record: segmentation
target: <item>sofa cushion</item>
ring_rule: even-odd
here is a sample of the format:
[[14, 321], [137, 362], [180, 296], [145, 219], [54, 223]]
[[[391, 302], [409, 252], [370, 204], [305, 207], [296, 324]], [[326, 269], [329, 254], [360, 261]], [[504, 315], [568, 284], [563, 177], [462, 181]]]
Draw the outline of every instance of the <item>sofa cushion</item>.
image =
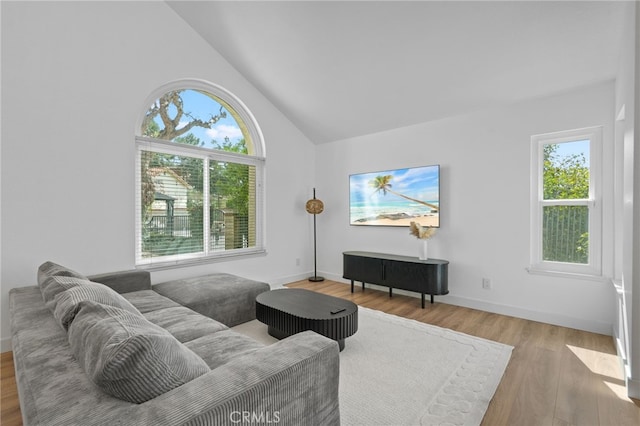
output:
[[209, 334], [186, 343], [185, 346], [189, 348], [203, 359], [212, 370], [236, 358], [256, 351], [266, 346], [249, 337], [231, 330], [224, 330], [213, 334]]
[[255, 302], [256, 296], [271, 289], [267, 283], [252, 280], [234, 275], [223, 273], [215, 273], [207, 275], [165, 282], [153, 285], [153, 290], [201, 314], [214, 319], [230, 327], [256, 319]]
[[143, 314], [146, 319], [168, 331], [179, 341], [183, 343], [211, 334], [228, 329], [228, 327], [221, 323], [197, 313], [185, 307], [172, 307], [153, 311]]
[[53, 314], [59, 324], [66, 330], [75, 317], [79, 309], [80, 302], [85, 301], [91, 301], [105, 305], [117, 307], [136, 314], [140, 314], [138, 310], [122, 296], [115, 291], [104, 285], [87, 281], [80, 284], [60, 293], [55, 296], [55, 306]]
[[159, 294], [153, 290], [142, 290], [133, 292], [123, 293], [122, 296], [126, 299], [143, 314], [154, 311], [176, 307], [180, 307], [183, 306], [170, 299]]
[[151, 283], [150, 272], [145, 270], [128, 270], [124, 271], [105, 273], [88, 276], [88, 279], [95, 282], [103, 284], [119, 293], [123, 293], [151, 289]]
[[70, 345], [79, 363], [91, 381], [107, 393], [117, 398], [136, 403], [142, 403], [184, 384], [209, 371], [208, 366], [200, 357], [176, 340], [169, 332], [149, 322], [141, 315], [119, 308], [83, 300], [68, 333]]

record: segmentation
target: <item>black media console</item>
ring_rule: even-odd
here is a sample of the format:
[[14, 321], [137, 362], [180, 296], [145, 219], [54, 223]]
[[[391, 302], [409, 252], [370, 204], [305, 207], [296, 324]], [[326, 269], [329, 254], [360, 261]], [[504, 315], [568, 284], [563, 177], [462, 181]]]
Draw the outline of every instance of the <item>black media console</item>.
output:
[[389, 296], [391, 297], [393, 288], [417, 292], [421, 293], [422, 299], [422, 308], [425, 308], [425, 294], [429, 294], [433, 304], [435, 295], [443, 295], [448, 294], [448, 261], [437, 259], [420, 260], [416, 257], [403, 256], [390, 254], [356, 251], [343, 252], [343, 278], [351, 280], [351, 292], [354, 292], [354, 281], [361, 281], [363, 290], [365, 286], [365, 282], [389, 287]]

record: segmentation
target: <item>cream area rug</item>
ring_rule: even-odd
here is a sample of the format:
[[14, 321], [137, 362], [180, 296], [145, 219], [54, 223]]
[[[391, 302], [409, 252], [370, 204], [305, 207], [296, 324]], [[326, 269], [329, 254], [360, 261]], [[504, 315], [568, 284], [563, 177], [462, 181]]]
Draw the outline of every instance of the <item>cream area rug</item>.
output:
[[[479, 425], [509, 361], [513, 347], [499, 343], [369, 309], [359, 306], [358, 331], [345, 340], [345, 348], [340, 354], [340, 401], [341, 423], [345, 425]], [[267, 334], [267, 326], [255, 320], [232, 328], [268, 344], [277, 341]]]

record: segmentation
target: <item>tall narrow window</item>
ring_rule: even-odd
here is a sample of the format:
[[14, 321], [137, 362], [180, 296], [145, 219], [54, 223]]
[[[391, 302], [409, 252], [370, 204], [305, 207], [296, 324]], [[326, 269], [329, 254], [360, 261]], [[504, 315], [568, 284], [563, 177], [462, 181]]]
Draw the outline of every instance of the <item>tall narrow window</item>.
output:
[[532, 136], [532, 171], [531, 270], [600, 276], [601, 272], [601, 203], [600, 184], [602, 127], [590, 128]]
[[139, 126], [139, 133], [136, 137], [137, 156], [136, 167], [137, 202], [136, 215], [136, 264], [142, 266], [165, 266], [238, 255], [256, 254], [264, 251], [263, 199], [264, 147], [260, 131], [252, 116], [240, 101], [220, 87], [196, 79], [169, 84], [151, 98]]

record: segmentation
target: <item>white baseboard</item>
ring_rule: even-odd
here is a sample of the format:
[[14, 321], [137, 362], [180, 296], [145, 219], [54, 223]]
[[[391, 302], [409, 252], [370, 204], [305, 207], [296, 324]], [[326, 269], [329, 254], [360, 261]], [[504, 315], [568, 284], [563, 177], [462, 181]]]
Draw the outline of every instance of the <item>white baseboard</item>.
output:
[[512, 306], [493, 303], [480, 300], [470, 299], [454, 296], [441, 296], [443, 302], [466, 307], [485, 311], [554, 325], [570, 328], [606, 335], [612, 335], [613, 324], [568, 317], [561, 315], [545, 312], [534, 311]]
[[12, 344], [10, 336], [9, 338], [6, 338], [0, 339], [0, 352], [8, 352], [12, 351]]
[[270, 281], [269, 282], [271, 289], [281, 288], [285, 284], [294, 282], [304, 280], [313, 275], [313, 273], [305, 272], [307, 273], [303, 273], [284, 277], [280, 277]]
[[[513, 306], [505, 305], [474, 299], [450, 295], [437, 296], [437, 300], [444, 303], [510, 316], [555, 325], [612, 336], [613, 324], [574, 318], [546, 312], [541, 312], [529, 310]], [[351, 283], [336, 274], [323, 273], [324, 276], [331, 280], [343, 283]], [[393, 289], [394, 294], [400, 294], [420, 298], [420, 294], [415, 292], [408, 292], [397, 289]], [[367, 288], [371, 288], [383, 291], [387, 291], [388, 287], [367, 284]]]
[[628, 376], [626, 380], [628, 397], [636, 399], [640, 399], [640, 380], [634, 379]]

